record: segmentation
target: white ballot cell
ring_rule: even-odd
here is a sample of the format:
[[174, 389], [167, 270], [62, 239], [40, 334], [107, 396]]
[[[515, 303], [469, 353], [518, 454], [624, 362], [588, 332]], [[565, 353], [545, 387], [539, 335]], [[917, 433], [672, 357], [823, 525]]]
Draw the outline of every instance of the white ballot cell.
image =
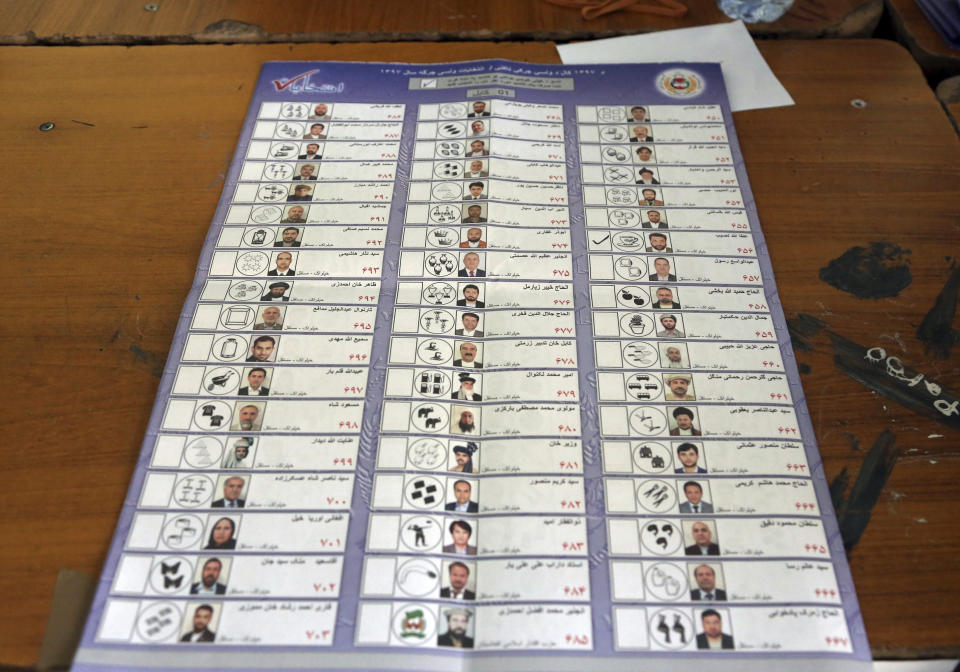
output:
[[151, 462], [152, 467], [200, 470], [229, 469], [235, 471], [260, 470], [293, 471], [311, 470], [338, 471], [355, 469], [359, 439], [356, 435], [301, 436], [285, 435], [259, 436], [239, 434], [231, 436], [200, 435], [192, 436], [161, 433], [157, 438]]
[[692, 558], [707, 561], [720, 557], [778, 557], [829, 560], [830, 552], [821, 521], [813, 518], [714, 518], [710, 515], [661, 517], [651, 515], [638, 520], [611, 518], [607, 520], [611, 555], [621, 556], [639, 555], [653, 557], [663, 556]]
[[637, 479], [619, 478], [605, 478], [607, 512], [648, 515], [703, 514], [721, 514], [820, 515], [812, 483], [809, 479], [799, 479], [780, 477], [762, 477], [747, 479], [710, 479], [694, 474], [682, 474], [679, 478], [671, 475], [661, 477], [655, 476]]
[[387, 371], [386, 396], [434, 399], [450, 399], [477, 402], [511, 401], [515, 400], [538, 401], [573, 400], [579, 398], [578, 374], [574, 371], [533, 371], [467, 372], [434, 368], [416, 369], [392, 368]]
[[828, 562], [805, 560], [781, 561], [741, 561], [691, 557], [684, 559], [646, 561], [618, 560], [610, 561], [611, 597], [615, 602], [686, 602], [693, 601], [712, 602], [714, 606], [723, 606], [732, 602], [808, 602], [828, 605], [840, 603], [841, 597], [832, 565]]
[[401, 509], [409, 511], [468, 513], [564, 513], [585, 511], [585, 502], [582, 478], [570, 476], [542, 477], [491, 477], [477, 479], [465, 474], [454, 476], [415, 474], [403, 476], [396, 474], [379, 474], [374, 477], [374, 492], [371, 506], [375, 509]]
[[[406, 209], [405, 221], [409, 224], [427, 224], [431, 226], [474, 225], [493, 224], [505, 226], [540, 228], [564, 227], [569, 224], [569, 212], [566, 206], [528, 205], [503, 202], [479, 203], [449, 202], [435, 201], [430, 203], [412, 203]], [[470, 210], [471, 204], [481, 209], [476, 217]], [[247, 221], [241, 218], [240, 222]]]
[[513, 100], [495, 99], [490, 102], [492, 114], [496, 116], [511, 119], [536, 121], [559, 122], [563, 120], [562, 106], [540, 103], [522, 102]]
[[411, 180], [451, 180], [460, 179], [471, 181], [492, 178], [523, 181], [528, 183], [537, 182], [564, 184], [567, 178], [565, 165], [554, 161], [536, 161], [514, 160], [495, 157], [471, 157], [466, 159], [427, 161], [414, 161], [411, 171]]
[[212, 551], [200, 554], [123, 555], [111, 589], [114, 594], [142, 594], [152, 596], [199, 596], [195, 599], [219, 599], [213, 596], [236, 597], [253, 596], [314, 598], [331, 598], [339, 595], [343, 561], [341, 556], [265, 556], [241, 555], [231, 556]]
[[[380, 121], [403, 120], [406, 106], [402, 104], [329, 102], [321, 100], [310, 102], [263, 102], [260, 107], [258, 119], [302, 120], [307, 121], [320, 120], [325, 123], [329, 120], [346, 121]], [[315, 113], [317, 106], [323, 104], [327, 109], [326, 113], [320, 116]]]
[[[454, 224], [453, 226], [406, 226], [403, 233], [403, 244], [405, 248], [416, 247], [454, 251], [463, 251], [472, 247], [478, 251], [489, 250], [513, 250], [555, 252], [571, 249], [570, 230], [566, 228], [540, 228], [534, 229], [485, 225]], [[475, 246], [470, 241], [479, 238], [475, 242], [482, 243], [482, 247]], [[433, 274], [428, 268], [428, 273]]]
[[613, 337], [654, 338], [679, 342], [683, 339], [708, 339], [712, 341], [731, 339], [775, 343], [778, 337], [771, 316], [767, 313], [680, 313], [675, 310], [658, 312], [649, 311], [593, 311], [593, 333], [597, 338]]
[[[531, 650], [541, 649], [550, 650], [589, 651], [593, 648], [593, 627], [590, 606], [558, 605], [542, 605], [537, 607], [510, 609], [503, 609], [493, 606], [477, 608], [476, 649], [497, 650], [520, 648]], [[519, 640], [519, 648], [513, 644]]]
[[[600, 372], [597, 377], [599, 401], [627, 401], [712, 402], [769, 403], [778, 404], [791, 402], [787, 378], [781, 374], [761, 372], [751, 373], [692, 373], [680, 371], [666, 371], [662, 373], [644, 371], [640, 372]], [[663, 353], [674, 357], [675, 351]]]
[[321, 208], [326, 204], [344, 202], [388, 202], [392, 199], [393, 183], [376, 181], [335, 183], [315, 181], [300, 181], [294, 184], [278, 183], [261, 184], [240, 182], [235, 188], [232, 203], [299, 203], [303, 205], [309, 204]]
[[347, 474], [247, 474], [237, 471], [219, 475], [193, 472], [183, 473], [148, 473], [141, 495], [139, 508], [207, 509], [228, 508], [232, 511], [258, 509], [302, 509], [331, 510], [348, 509], [351, 502], [354, 476]]
[[[393, 332], [399, 334], [416, 334], [459, 337], [470, 340], [486, 337], [534, 337], [573, 336], [575, 332], [574, 315], [573, 310], [504, 310], [475, 312], [464, 308], [457, 309], [445, 308], [399, 308], [394, 311]], [[477, 325], [472, 329], [468, 328], [475, 320]], [[470, 314], [478, 315], [474, 319]]]
[[618, 341], [598, 340], [594, 342], [597, 368], [626, 368], [641, 369], [658, 368], [671, 369], [728, 370], [783, 371], [779, 345], [771, 343], [697, 342], [696, 341], [660, 340], [628, 340]]
[[[465, 560], [472, 556], [516, 556], [542, 555], [584, 558], [587, 554], [585, 517], [529, 516], [498, 516], [478, 518], [453, 512], [442, 515], [434, 513], [377, 513], [371, 514], [368, 524], [366, 548], [372, 552], [388, 552], [441, 554]], [[636, 530], [634, 522], [633, 534], [635, 538]]]
[[[575, 368], [577, 359], [575, 341], [564, 339], [517, 339], [482, 342], [478, 339], [429, 337], [414, 338], [406, 337], [392, 337], [389, 360], [391, 364], [422, 364], [432, 366], [452, 366], [459, 369], [494, 369], [528, 367], [535, 368]], [[406, 326], [413, 331], [412, 320], [404, 320]], [[419, 312], [412, 317], [419, 318]]]
[[637, 205], [627, 205], [616, 207], [585, 207], [586, 220], [588, 228], [602, 228], [618, 230], [645, 229], [667, 231], [686, 230], [732, 232], [745, 232], [750, 230], [748, 218], [745, 210], [738, 208], [685, 208]]
[[[455, 599], [458, 604], [465, 606], [484, 601], [521, 601], [540, 600], [562, 602], [589, 602], [590, 592], [588, 567], [585, 560], [565, 560], [550, 558], [535, 558], [521, 560], [477, 560], [434, 557], [397, 556], [393, 557], [369, 557], [365, 558], [360, 597], [390, 597], [402, 599]], [[452, 578], [457, 582], [457, 587], [452, 586]], [[453, 562], [462, 566], [450, 567]]]
[[233, 366], [182, 366], [178, 368], [171, 393], [177, 395], [187, 395], [208, 397], [225, 396], [251, 396], [260, 398], [305, 397], [362, 398], [366, 395], [366, 384], [368, 371], [366, 367], [266, 367], [237, 365]]
[[383, 436], [380, 440], [377, 456], [377, 469], [411, 470], [435, 472], [456, 472], [461, 474], [532, 473], [580, 474], [583, 468], [582, 444], [578, 439], [548, 439], [526, 438], [515, 440], [495, 440], [473, 441], [456, 438]]
[[799, 438], [799, 430], [795, 412], [792, 406], [720, 406], [700, 405], [690, 402], [667, 402], [667, 405], [653, 405], [601, 406], [600, 418], [602, 434], [609, 436], [627, 435], [635, 437], [696, 437], [700, 436], [731, 437], [743, 436], [776, 439]]
[[[281, 306], [288, 303], [319, 303], [375, 305], [379, 296], [380, 280], [321, 280], [303, 279], [296, 281], [291, 278], [275, 279], [242, 279], [206, 280], [200, 297], [200, 301], [231, 302], [248, 302], [252, 300]], [[279, 287], [282, 291], [281, 298], [277, 299], [270, 286]]]
[[603, 441], [602, 448], [604, 472], [614, 474], [674, 475], [695, 479], [705, 475], [730, 475], [753, 474], [765, 476], [804, 476], [810, 473], [804, 449], [800, 442], [779, 440], [745, 441], [721, 441], [691, 437], [674, 437], [668, 440]]
[[[403, 281], [398, 284], [396, 302], [400, 305], [425, 305], [461, 308], [465, 310], [480, 308], [501, 308], [521, 306], [528, 308], [555, 308], [573, 306], [573, 289], [571, 283], [551, 282], [518, 282], [514, 283], [498, 282], [487, 282], [482, 279], [450, 279], [431, 281]], [[469, 304], [465, 296], [472, 291], [477, 294]], [[467, 285], [473, 285], [476, 289], [471, 291]]]
[[641, 116], [634, 115], [632, 111], [633, 105], [605, 105], [601, 106], [587, 105], [577, 105], [576, 112], [578, 121], [582, 123], [628, 123], [632, 125], [657, 122], [723, 122], [722, 108], [718, 105], [676, 105], [642, 105], [644, 112]]
[[347, 161], [339, 162], [303, 159], [295, 161], [245, 161], [242, 166], [239, 180], [245, 182], [264, 182], [287, 181], [311, 183], [317, 181], [370, 181], [395, 179], [397, 161]]
[[625, 606], [614, 606], [615, 638], [618, 650], [650, 649], [660, 651], [702, 651], [706, 654], [712, 647], [704, 629], [709, 625], [717, 646], [713, 654], [755, 652], [760, 655], [771, 650], [786, 652], [830, 652], [841, 653], [853, 651], [843, 610], [835, 607], [729, 607], [722, 603], [717, 605], [650, 607], [644, 608]]
[[230, 363], [244, 362], [254, 366], [275, 363], [338, 364], [361, 364], [369, 361], [372, 337], [367, 335], [345, 335], [263, 334], [195, 334], [187, 335], [181, 359], [186, 362], [211, 361]]

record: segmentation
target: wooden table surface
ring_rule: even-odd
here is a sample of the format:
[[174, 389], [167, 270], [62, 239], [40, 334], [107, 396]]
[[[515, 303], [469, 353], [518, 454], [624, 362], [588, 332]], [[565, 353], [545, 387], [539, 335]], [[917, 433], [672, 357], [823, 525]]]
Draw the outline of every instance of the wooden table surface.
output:
[[[560, 7], [538, 0], [483, 0], [476, 2], [425, 0], [343, 0], [333, 3], [301, 3], [289, 6], [255, 0], [101, 0], [95, 3], [79, 3], [74, 0], [0, 0], [0, 44], [103, 44], [265, 42], [313, 42], [421, 40], [573, 40], [710, 24], [729, 20], [716, 6], [716, 0], [681, 0], [690, 10], [683, 19], [623, 11], [586, 21], [577, 9]], [[795, 38], [832, 37], [868, 37], [876, 26], [884, 9], [882, 0], [796, 0], [787, 14], [775, 23], [756, 23], [749, 27], [757, 35]]]
[[[0, 199], [5, 207], [5, 285], [14, 298], [2, 332], [13, 364], [5, 380], [17, 382], [5, 403], [5, 449], [0, 481], [4, 502], [0, 531], [0, 664], [34, 664], [58, 571], [67, 568], [98, 575], [131, 477], [176, 323], [233, 153], [261, 61], [276, 59], [432, 61], [492, 57], [558, 63], [551, 43], [445, 43], [107, 47], [0, 47], [0, 97], [4, 102]], [[954, 521], [960, 461], [957, 430], [877, 393], [837, 369], [833, 342], [841, 337], [868, 347], [878, 345], [955, 393], [960, 387], [960, 354], [947, 346], [960, 271], [954, 271], [960, 240], [957, 214], [960, 155], [957, 136], [908, 52], [890, 41], [762, 42], [761, 50], [797, 105], [734, 115], [785, 311], [795, 327], [795, 347], [827, 477], [850, 502], [845, 526], [851, 538], [863, 531], [849, 556], [870, 641], [877, 656], [959, 655], [956, 625], [960, 620], [960, 542]], [[894, 293], [883, 298], [862, 298], [820, 280], [820, 270], [855, 246], [882, 256], [879, 280], [857, 286], [858, 265], [839, 261], [825, 277], [858, 293]], [[939, 352], [924, 350], [937, 339], [916, 332], [942, 291]], [[908, 264], [912, 280], [904, 288], [902, 267]], [[47, 121], [57, 124], [51, 132], [37, 130]], [[890, 290], [889, 270], [900, 284]]]

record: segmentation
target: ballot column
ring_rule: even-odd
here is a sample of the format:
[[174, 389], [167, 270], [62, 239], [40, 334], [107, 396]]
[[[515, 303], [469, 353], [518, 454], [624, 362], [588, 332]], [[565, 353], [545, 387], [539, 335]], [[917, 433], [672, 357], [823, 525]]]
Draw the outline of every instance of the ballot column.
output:
[[[335, 628], [347, 528], [353, 496], [359, 432], [382, 263], [384, 232], [397, 160], [380, 160], [380, 154], [397, 153], [397, 142], [383, 138], [400, 130], [403, 105], [263, 103], [243, 153], [238, 179], [225, 187], [223, 220], [214, 223], [215, 246], [188, 304], [189, 324], [158, 435], [147, 437], [154, 450], [99, 633], [99, 640], [139, 644], [242, 645], [249, 644], [330, 646]], [[197, 616], [210, 618], [203, 632], [194, 631]], [[323, 105], [323, 122], [311, 117]]]
[[578, 112], [586, 219], [589, 229], [591, 293], [601, 427], [615, 643], [618, 651], [707, 650], [706, 627], [719, 624], [724, 649], [843, 650], [849, 641], [838, 589], [767, 301], [757, 255], [720, 108], [707, 105], [638, 105], [579, 106]]
[[416, 646], [429, 649], [591, 649], [592, 641], [571, 277], [572, 269], [561, 106], [505, 100], [454, 100], [448, 103], [420, 105], [399, 269], [399, 279], [367, 543], [356, 643], [362, 646]]

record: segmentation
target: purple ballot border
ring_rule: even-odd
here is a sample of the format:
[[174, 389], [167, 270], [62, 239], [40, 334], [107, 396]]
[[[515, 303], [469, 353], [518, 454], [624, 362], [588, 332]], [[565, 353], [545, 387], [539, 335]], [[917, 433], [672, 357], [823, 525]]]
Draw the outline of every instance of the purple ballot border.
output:
[[[324, 62], [276, 62], [264, 63], [214, 217], [200, 256], [194, 281], [182, 310], [142, 447], [86, 624], [74, 670], [216, 669], [209, 661], [272, 652], [277, 658], [264, 668], [279, 669], [286, 654], [310, 652], [316, 662], [306, 666], [290, 661], [290, 669], [363, 669], [367, 655], [372, 669], [419, 669], [400, 662], [404, 658], [452, 663], [455, 658], [471, 669], [491, 669], [484, 659], [544, 660], [544, 669], [565, 669], [563, 658], [579, 661], [580, 669], [604, 661], [613, 669], [628, 661], [675, 661], [678, 665], [716, 660], [698, 652], [658, 653], [616, 652], [613, 648], [612, 606], [609, 583], [595, 367], [593, 357], [585, 214], [582, 199], [576, 105], [652, 104], [720, 105], [764, 283], [764, 291], [774, 324], [837, 579], [854, 653], [784, 653], [773, 657], [736, 651], [722, 653], [741, 669], [753, 669], [750, 662], [798, 659], [821, 662], [819, 669], [834, 669], [833, 661], [870, 661], [870, 652], [796, 364], [769, 257], [728, 104], [719, 65], [710, 63], [554, 66], [491, 60], [463, 63], [432, 65]], [[468, 99], [467, 88], [513, 88], [519, 102], [562, 105], [567, 165], [581, 412], [594, 637], [593, 652], [473, 651], [467, 656], [455, 651], [353, 646], [354, 632], [385, 373], [397, 280], [397, 268], [418, 105]], [[363, 419], [353, 502], [346, 545], [334, 643], [328, 647], [271, 646], [243, 647], [139, 645], [95, 642], [95, 638], [142, 488], [189, 328], [244, 160], [262, 102], [406, 103], [393, 199], [391, 203]], [[410, 90], [411, 78], [439, 78], [492, 73], [506, 77], [571, 78], [575, 93], [528, 88], [512, 84]], [[656, 85], [657, 75], [673, 66], [696, 73], [705, 85], [697, 96], [686, 99], [671, 97]], [[153, 660], [146, 662], [136, 654], [147, 653]], [[502, 98], [493, 92], [482, 98]]]

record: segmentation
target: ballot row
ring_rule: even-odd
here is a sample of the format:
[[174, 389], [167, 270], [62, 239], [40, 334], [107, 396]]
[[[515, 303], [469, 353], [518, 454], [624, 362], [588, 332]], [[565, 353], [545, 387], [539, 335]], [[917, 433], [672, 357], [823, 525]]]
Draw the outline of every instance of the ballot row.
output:
[[[359, 435], [298, 435], [258, 433], [190, 434], [162, 432], [157, 437], [149, 465], [154, 470], [199, 471], [229, 470], [232, 474], [255, 471], [274, 472], [352, 471], [357, 466]], [[808, 476], [809, 467], [803, 446], [798, 440], [783, 439], [757, 441], [714, 438], [678, 438], [670, 440], [608, 440], [601, 443], [600, 457], [604, 474], [667, 476], [685, 480], [705, 475], [732, 476]], [[584, 465], [580, 438], [472, 438], [473, 452], [464, 456], [462, 437], [410, 436], [380, 436], [375, 467], [382, 472], [411, 471], [468, 475], [583, 474]]]

